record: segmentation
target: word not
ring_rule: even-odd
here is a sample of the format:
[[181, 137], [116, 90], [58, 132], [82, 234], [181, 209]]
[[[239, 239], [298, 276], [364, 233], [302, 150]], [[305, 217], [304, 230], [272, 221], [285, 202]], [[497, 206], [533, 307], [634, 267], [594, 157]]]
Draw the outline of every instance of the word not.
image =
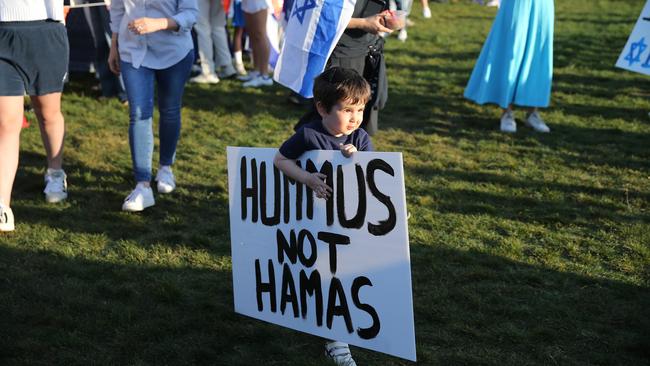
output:
[[[268, 192], [267, 170], [266, 162], [262, 161], [258, 166], [256, 158], [250, 159], [250, 167], [245, 156], [240, 160], [241, 198], [241, 220], [248, 220], [250, 203], [250, 219], [254, 223], [261, 219], [262, 224], [268, 226], [274, 226], [279, 224], [281, 219], [287, 224], [291, 219], [292, 201], [294, 208], [294, 218], [297, 222], [303, 219], [303, 208], [307, 219], [312, 220], [314, 211], [313, 202], [314, 198], [313, 191], [309, 188], [297, 182], [282, 173], [273, 165], [273, 192]], [[380, 191], [376, 183], [375, 175], [379, 171], [394, 176], [394, 170], [387, 162], [381, 159], [374, 159], [368, 162], [365, 171], [359, 164], [355, 164], [355, 175], [358, 194], [358, 201], [355, 213], [352, 217], [347, 217], [346, 213], [345, 184], [345, 174], [341, 165], [334, 167], [331, 162], [325, 161], [318, 170], [312, 161], [307, 159], [305, 168], [309, 173], [320, 172], [326, 176], [325, 181], [330, 187], [334, 187], [334, 178], [336, 178], [336, 188], [333, 192], [332, 197], [326, 201], [326, 223], [328, 227], [334, 224], [336, 207], [336, 219], [343, 228], [356, 229], [361, 229], [366, 221], [367, 207], [366, 186], [374, 198], [386, 207], [388, 213], [388, 217], [375, 223], [367, 222], [367, 231], [374, 236], [386, 235], [396, 227], [396, 210], [391, 198]], [[267, 199], [268, 195], [272, 195], [272, 214], [268, 215]], [[249, 173], [251, 177], [251, 186], [247, 186]], [[292, 197], [290, 186], [296, 186]]]

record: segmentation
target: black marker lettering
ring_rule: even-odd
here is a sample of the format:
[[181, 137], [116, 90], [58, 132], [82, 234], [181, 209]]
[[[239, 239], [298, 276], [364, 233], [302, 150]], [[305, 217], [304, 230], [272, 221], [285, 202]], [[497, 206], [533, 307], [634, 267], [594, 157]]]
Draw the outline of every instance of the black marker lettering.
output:
[[337, 269], [337, 254], [336, 245], [350, 245], [350, 239], [348, 236], [327, 232], [319, 232], [317, 236], [319, 240], [323, 241], [329, 244], [329, 250], [330, 270], [332, 274], [335, 274]]
[[288, 242], [286, 238], [280, 229], [277, 229], [276, 233], [277, 251], [278, 259], [278, 263], [283, 264], [284, 262], [284, 255], [286, 254], [289, 260], [292, 264], [296, 264], [297, 259], [296, 238], [295, 232], [292, 229], [290, 232], [290, 238]]
[[251, 159], [251, 188], [246, 187], [247, 180], [246, 157], [242, 156], [240, 164], [241, 202], [241, 216], [242, 220], [246, 220], [247, 216], [247, 198], [251, 199], [252, 222], [254, 223], [258, 221], [258, 191], [257, 168], [256, 159]]
[[283, 267], [280, 310], [283, 315], [284, 315], [286, 308], [287, 303], [290, 302], [292, 305], [293, 315], [296, 319], [298, 316], [298, 301], [294, 281], [289, 265], [286, 262]]
[[274, 226], [280, 223], [281, 201], [280, 173], [277, 167], [273, 166], [274, 180], [274, 199], [273, 197], [274, 205], [274, 211], [273, 216], [267, 217], [267, 197], [266, 166], [266, 162], [260, 162], [260, 188], [261, 220], [264, 225], [269, 226]]
[[380, 170], [394, 177], [394, 170], [388, 163], [380, 159], [372, 159], [367, 166], [367, 180], [369, 189], [376, 198], [388, 208], [388, 218], [385, 220], [380, 220], [378, 224], [368, 223], [367, 225], [369, 233], [376, 236], [380, 236], [385, 235], [395, 228], [396, 222], [396, 210], [389, 196], [384, 195], [383, 193], [379, 191], [376, 185], [374, 176], [376, 170]]
[[355, 164], [355, 168], [357, 181], [358, 198], [357, 211], [354, 217], [349, 220], [346, 217], [345, 211], [344, 180], [342, 166], [337, 166], [337, 187], [336, 196], [338, 220], [342, 227], [347, 228], [355, 228], [357, 229], [362, 227], [365, 220], [366, 212], [366, 192], [363, 169], [359, 164]]
[[317, 326], [322, 326], [323, 320], [323, 300], [320, 273], [315, 269], [308, 278], [304, 270], [301, 270], [299, 276], [300, 300], [301, 314], [303, 319], [305, 319], [308, 311], [307, 302], [307, 293], [310, 297], [315, 295], [316, 316]]
[[274, 270], [272, 260], [268, 259], [268, 266], [269, 282], [263, 284], [261, 277], [261, 272], [260, 263], [259, 259], [255, 259], [255, 264], [256, 290], [258, 311], [263, 311], [262, 295], [265, 291], [269, 293], [270, 300], [270, 304], [271, 312], [276, 312], [276, 292]]
[[[319, 173], [326, 175], [326, 179], [325, 182], [329, 187], [333, 188], [333, 167], [330, 161], [325, 161], [321, 167]], [[327, 226], [331, 226], [334, 221], [334, 199], [330, 198], [331, 199], [326, 200], [326, 208]], [[309, 219], [313, 219], [313, 194], [312, 190], [307, 187], [307, 216]], [[311, 160], [307, 160], [306, 165], [306, 170], [311, 173], [315, 172], [317, 171], [315, 165]]]
[[[352, 333], [353, 331], [352, 323], [346, 297], [341, 283], [339, 279], [334, 276], [331, 281], [328, 295], [327, 318], [327, 327], [332, 330], [333, 316], [343, 316], [345, 321], [348, 333]], [[338, 297], [340, 305], [336, 305]]]
[[[315, 264], [317, 257], [317, 250], [316, 241], [313, 235], [307, 230], [304, 229], [299, 232], [298, 239], [298, 255], [302, 264], [307, 268], [311, 267]], [[305, 257], [304, 246], [305, 239], [307, 239], [310, 245], [310, 257]]]
[[371, 339], [376, 337], [380, 330], [380, 319], [375, 309], [370, 305], [361, 302], [359, 298], [359, 292], [362, 286], [372, 286], [372, 282], [365, 276], [361, 276], [354, 279], [353, 284], [352, 283], [351, 293], [354, 305], [359, 309], [369, 314], [372, 319], [372, 325], [367, 328], [358, 328], [357, 333], [361, 339]]

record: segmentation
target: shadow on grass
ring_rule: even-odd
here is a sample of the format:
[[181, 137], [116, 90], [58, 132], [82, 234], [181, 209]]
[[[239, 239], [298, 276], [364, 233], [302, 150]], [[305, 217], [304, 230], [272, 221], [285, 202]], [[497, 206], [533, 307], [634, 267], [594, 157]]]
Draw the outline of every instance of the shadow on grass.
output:
[[[328, 365], [322, 355], [322, 341], [314, 337], [236, 315], [233, 311], [231, 275], [224, 271], [186, 267], [140, 266], [72, 258], [44, 251], [35, 252], [0, 247], [0, 269], [3, 275], [0, 285], [0, 327], [0, 361], [3, 365], [24, 364], [69, 365], [105, 364], [172, 365]], [[602, 364], [615, 365], [641, 365], [650, 357], [648, 340], [649, 320], [644, 314], [650, 303], [647, 288], [550, 270], [481, 253], [412, 245], [412, 260], [416, 331], [419, 365], [477, 364], [488, 365], [557, 364], [580, 365]], [[355, 358], [361, 365], [408, 365], [412, 363], [354, 347]]]

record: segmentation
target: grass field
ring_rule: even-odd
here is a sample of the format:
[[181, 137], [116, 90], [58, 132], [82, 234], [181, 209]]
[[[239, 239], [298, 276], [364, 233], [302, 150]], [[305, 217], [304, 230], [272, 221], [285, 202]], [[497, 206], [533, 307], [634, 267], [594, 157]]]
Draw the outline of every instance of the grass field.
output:
[[[553, 131], [547, 135], [536, 134], [522, 125], [514, 136], [498, 132], [499, 110], [492, 106], [477, 106], [461, 98], [463, 90], [496, 10], [465, 3], [432, 4], [433, 19], [423, 20], [417, 3], [407, 43], [390, 38], [386, 53], [390, 80], [389, 103], [381, 115], [380, 130], [373, 140], [378, 150], [403, 152], [408, 203], [418, 364], [430, 365], [650, 365], [650, 79], [613, 67], [644, 4], [642, 0], [557, 0], [556, 4], [555, 67], [552, 106], [543, 114]], [[285, 89], [243, 90], [239, 82], [227, 80], [215, 86], [187, 86], [181, 139], [175, 169], [180, 188], [171, 196], [157, 196], [157, 206], [139, 215], [120, 212], [121, 202], [133, 186], [127, 138], [128, 112], [116, 101], [98, 101], [87, 76], [73, 76], [63, 100], [68, 132], [65, 157], [70, 199], [59, 206], [46, 204], [41, 193], [44, 156], [36, 124], [23, 131], [21, 158], [12, 204], [17, 222], [16, 232], [0, 236], [0, 365], [331, 365], [322, 355], [322, 339], [240, 316], [233, 312], [225, 146], [278, 147], [303, 111], [286, 103]], [[354, 347], [355, 360], [360, 365], [407, 365], [412, 363]]]

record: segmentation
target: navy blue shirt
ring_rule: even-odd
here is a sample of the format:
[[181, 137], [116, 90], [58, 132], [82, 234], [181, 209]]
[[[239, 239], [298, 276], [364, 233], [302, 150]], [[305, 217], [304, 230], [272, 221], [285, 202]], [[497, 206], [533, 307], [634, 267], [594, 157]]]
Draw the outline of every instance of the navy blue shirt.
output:
[[339, 137], [332, 136], [324, 127], [321, 120], [315, 120], [302, 125], [295, 134], [282, 144], [279, 150], [282, 155], [287, 158], [293, 160], [298, 159], [304, 152], [312, 150], [340, 150], [341, 145], [351, 144], [355, 146], [358, 151], [372, 151], [373, 147], [369, 136], [366, 131], [360, 128], [356, 130], [350, 135], [343, 135]]

